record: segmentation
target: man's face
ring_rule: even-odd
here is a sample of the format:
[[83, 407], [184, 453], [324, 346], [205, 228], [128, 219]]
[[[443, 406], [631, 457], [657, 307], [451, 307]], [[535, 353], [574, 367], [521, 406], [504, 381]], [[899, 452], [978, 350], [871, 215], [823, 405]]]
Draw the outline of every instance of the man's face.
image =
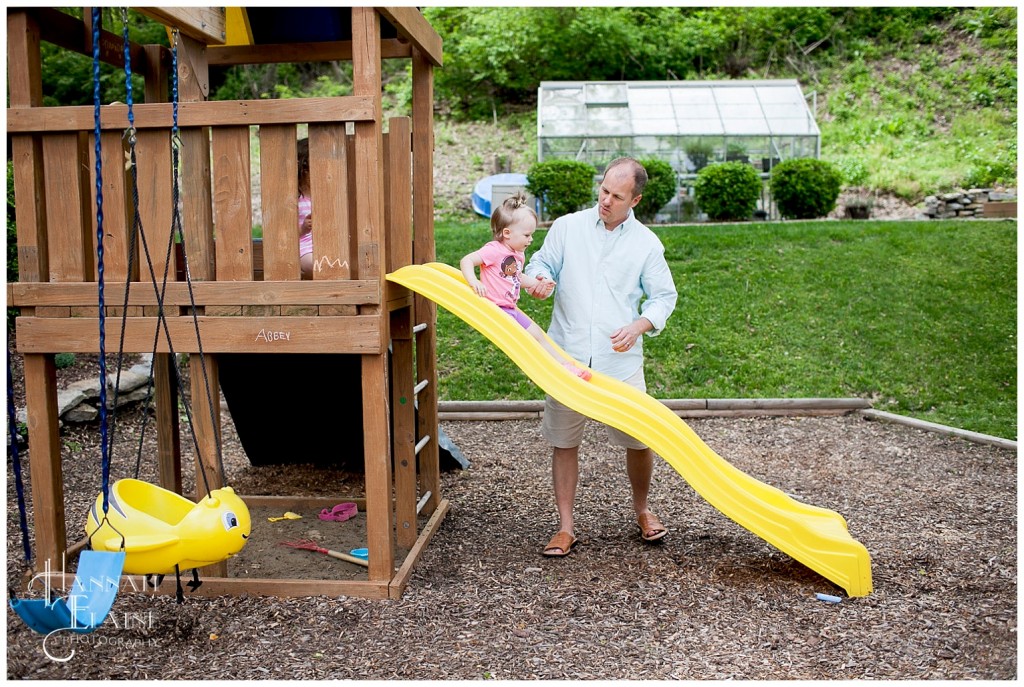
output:
[[631, 209], [638, 203], [642, 196], [633, 197], [634, 182], [629, 165], [619, 165], [608, 171], [601, 184], [599, 192], [599, 213], [608, 230], [612, 230], [621, 224], [627, 217]]

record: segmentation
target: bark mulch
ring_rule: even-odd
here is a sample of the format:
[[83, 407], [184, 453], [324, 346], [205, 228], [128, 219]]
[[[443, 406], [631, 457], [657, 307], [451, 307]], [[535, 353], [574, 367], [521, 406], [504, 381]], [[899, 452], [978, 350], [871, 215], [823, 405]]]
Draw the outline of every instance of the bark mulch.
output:
[[[7, 679], [636, 679], [1013, 679], [1017, 677], [1017, 465], [1013, 451], [851, 415], [839, 417], [702, 418], [688, 421], [708, 445], [738, 468], [809, 503], [839, 511], [873, 557], [873, 594], [849, 599], [839, 588], [737, 525], [706, 503], [666, 462], [656, 464], [651, 506], [672, 531], [659, 545], [639, 541], [620, 454], [608, 447], [597, 425], [587, 427], [576, 514], [579, 544], [566, 559], [543, 558], [539, 552], [556, 527], [549, 473], [550, 454], [535, 420], [443, 423], [444, 429], [472, 463], [471, 469], [443, 474], [443, 494], [453, 506], [417, 566], [403, 598], [387, 601], [346, 598], [190, 597], [180, 606], [172, 598], [122, 590], [106, 623], [93, 634], [43, 639], [7, 612]], [[304, 466], [249, 467], [228, 421], [224, 439], [226, 479], [243, 493], [357, 494], [359, 476]], [[100, 489], [97, 426], [68, 426], [62, 431], [69, 536], [79, 536], [81, 515]], [[15, 482], [8, 478], [7, 585], [19, 592], [25, 587]], [[133, 476], [136, 455], [131, 448], [115, 454], [111, 478]], [[139, 418], [119, 418], [118, 434], [127, 445], [137, 440]], [[840, 595], [839, 604], [819, 602], [815, 593]], [[155, 479], [150, 462], [144, 461], [142, 479]]]

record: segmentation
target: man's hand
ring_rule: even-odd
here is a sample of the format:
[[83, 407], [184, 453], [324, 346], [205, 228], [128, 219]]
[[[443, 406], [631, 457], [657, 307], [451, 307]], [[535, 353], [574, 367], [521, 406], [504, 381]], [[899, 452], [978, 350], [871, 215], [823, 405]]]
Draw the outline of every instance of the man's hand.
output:
[[538, 276], [534, 285], [526, 289], [531, 296], [542, 299], [549, 297], [553, 292], [556, 285], [554, 281], [542, 276]]
[[627, 325], [619, 328], [611, 334], [610, 339], [613, 350], [617, 352], [625, 352], [630, 350], [644, 333], [653, 329], [653, 325], [647, 318], [642, 317]]

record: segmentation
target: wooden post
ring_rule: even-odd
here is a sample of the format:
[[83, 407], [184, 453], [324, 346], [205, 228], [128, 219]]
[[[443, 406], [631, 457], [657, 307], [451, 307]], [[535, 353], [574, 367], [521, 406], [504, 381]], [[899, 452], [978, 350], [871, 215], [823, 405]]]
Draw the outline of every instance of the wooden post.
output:
[[34, 511], [34, 527], [36, 542], [36, 561], [37, 569], [49, 560], [51, 569], [61, 564], [61, 556], [66, 548], [66, 532], [56, 386], [56, 368], [53, 354], [25, 354], [24, 367], [29, 438], [31, 486]]
[[[383, 261], [386, 251], [383, 223], [383, 171], [382, 167], [380, 17], [374, 8], [352, 7], [354, 94], [373, 97], [375, 120], [355, 123], [356, 217], [358, 279], [379, 279], [381, 294], [386, 291]], [[388, 369], [385, 350], [375, 354], [362, 356], [362, 385], [366, 497], [367, 501], [367, 532], [369, 553], [369, 577], [371, 581], [390, 580], [394, 574], [392, 484]], [[363, 314], [372, 314], [378, 317], [383, 343], [389, 340], [389, 319], [380, 304], [361, 308]]]
[[[45, 281], [49, 271], [47, 254], [39, 248], [47, 246], [47, 228], [44, 210], [46, 197], [43, 182], [43, 157], [40, 137], [32, 135], [16, 135], [11, 137], [12, 158], [14, 166], [15, 206], [19, 268], [19, 281], [28, 282]], [[39, 107], [43, 106], [39, 26], [25, 11], [9, 10], [7, 20], [9, 101], [11, 107]]]
[[416, 508], [417, 504], [415, 413], [415, 397], [413, 391], [413, 355], [412, 334], [409, 314], [410, 308], [405, 307], [391, 313], [391, 344], [392, 402], [395, 485], [396, 533], [398, 546], [411, 550], [416, 541], [418, 533]]
[[[210, 491], [221, 488], [224, 484], [223, 468], [219, 451], [222, 421], [219, 396], [217, 355], [192, 354], [189, 358], [193, 415], [192, 420], [198, 446], [198, 453], [196, 457], [196, 493], [197, 501], [201, 500], [207, 493], [204, 475]], [[222, 561], [205, 568], [207, 575], [223, 577], [227, 577], [227, 561]], [[208, 397], [203, 369], [204, 362], [210, 385]]]
[[[392, 420], [395, 490], [396, 534], [398, 545], [410, 550], [417, 540], [417, 491], [415, 406], [411, 307], [405, 306], [391, 312], [391, 347]], [[386, 268], [389, 272], [412, 262], [411, 124], [407, 117], [389, 119], [389, 131], [386, 137], [384, 186], [386, 199], [387, 253]]]
[[[142, 232], [146, 237], [153, 265], [141, 264], [139, 274], [145, 288], [152, 288], [163, 281], [161, 256], [168, 250], [173, 209], [170, 184], [172, 172], [169, 131], [152, 130], [139, 132], [136, 148], [138, 191], [138, 209]], [[180, 448], [177, 401], [176, 391], [172, 391], [175, 377], [171, 367], [174, 363], [169, 353], [154, 354], [153, 369], [155, 388], [159, 471], [162, 486], [166, 488], [181, 487], [180, 454], [175, 456], [176, 445]], [[148, 315], [156, 315], [156, 306], [145, 306]], [[176, 313], [172, 312], [167, 315], [172, 318]], [[140, 250], [140, 258], [146, 254]], [[167, 279], [175, 279], [172, 273]]]
[[[66, 544], [62, 471], [56, 393], [56, 370], [53, 354], [24, 355], [24, 375], [29, 442], [31, 447], [30, 467], [34, 520], [36, 565], [38, 569], [48, 561], [52, 570], [59, 566]], [[11, 138], [15, 191], [19, 273], [19, 282], [47, 281], [49, 273], [45, 208], [45, 193], [42, 144], [38, 136], [18, 135]], [[42, 107], [40, 36], [38, 24], [24, 12], [12, 10], [7, 13], [9, 102], [12, 107]], [[22, 315], [34, 315], [35, 308], [21, 308]]]
[[[412, 53], [413, 97], [413, 223], [414, 229], [413, 262], [420, 265], [435, 260], [433, 208], [433, 67], [427, 56], [414, 47]], [[416, 335], [416, 378], [428, 383], [418, 396], [417, 433], [419, 437], [430, 436], [430, 440], [419, 453], [421, 491], [432, 493], [422, 510], [424, 514], [432, 514], [440, 502], [440, 478], [438, 442], [436, 351], [436, 305], [429, 299], [417, 294], [414, 298], [415, 323], [425, 323], [427, 327]]]
[[[181, 142], [180, 159], [181, 175], [180, 188], [182, 237], [188, 262], [188, 276], [197, 281], [216, 280], [211, 187], [211, 150], [209, 129], [202, 127], [189, 127], [178, 131]], [[196, 495], [200, 498], [206, 494], [201, 475], [204, 470], [211, 490], [223, 487], [224, 479], [219, 455], [221, 424], [218, 365], [215, 356], [194, 352], [189, 356], [191, 387], [192, 422], [198, 449], [196, 457]], [[209, 79], [205, 45], [184, 34], [178, 34], [178, 72], [179, 98], [181, 102], [203, 102], [209, 94]], [[219, 563], [208, 570], [212, 574], [226, 575], [226, 563]], [[198, 315], [205, 314], [200, 307]]]
[[[152, 362], [154, 389], [155, 420], [157, 435], [157, 457], [159, 481], [161, 486], [177, 493], [182, 493], [180, 425], [178, 411], [178, 390], [173, 366], [175, 362], [169, 353], [155, 353]], [[164, 62], [164, 47], [157, 45], [144, 46], [148, 69], [145, 84], [146, 102], [169, 102], [168, 71]], [[104, 170], [112, 171], [118, 167], [105, 165]], [[169, 280], [176, 278], [172, 273]]]

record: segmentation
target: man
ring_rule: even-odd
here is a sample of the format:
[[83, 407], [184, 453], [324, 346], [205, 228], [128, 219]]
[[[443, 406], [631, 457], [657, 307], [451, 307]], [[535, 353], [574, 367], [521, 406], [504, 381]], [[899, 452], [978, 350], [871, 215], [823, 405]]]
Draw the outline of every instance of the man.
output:
[[[663, 329], [676, 304], [677, 294], [660, 239], [634, 217], [633, 209], [640, 200], [648, 177], [642, 165], [632, 158], [618, 158], [607, 165], [595, 207], [561, 217], [552, 224], [543, 246], [532, 258], [524, 271], [542, 280], [530, 293], [547, 298], [554, 286], [548, 280], [558, 284], [549, 334], [569, 355], [592, 368], [646, 391], [643, 367], [642, 335], [655, 336]], [[542, 552], [548, 556], [566, 556], [575, 543], [573, 509], [579, 474], [579, 449], [586, 418], [547, 396], [541, 434], [553, 446], [552, 477], [560, 528]], [[608, 426], [609, 441], [626, 449], [626, 470], [640, 534], [645, 541], [659, 541], [668, 531], [647, 506], [653, 468], [653, 453], [645, 445], [626, 434]]]

